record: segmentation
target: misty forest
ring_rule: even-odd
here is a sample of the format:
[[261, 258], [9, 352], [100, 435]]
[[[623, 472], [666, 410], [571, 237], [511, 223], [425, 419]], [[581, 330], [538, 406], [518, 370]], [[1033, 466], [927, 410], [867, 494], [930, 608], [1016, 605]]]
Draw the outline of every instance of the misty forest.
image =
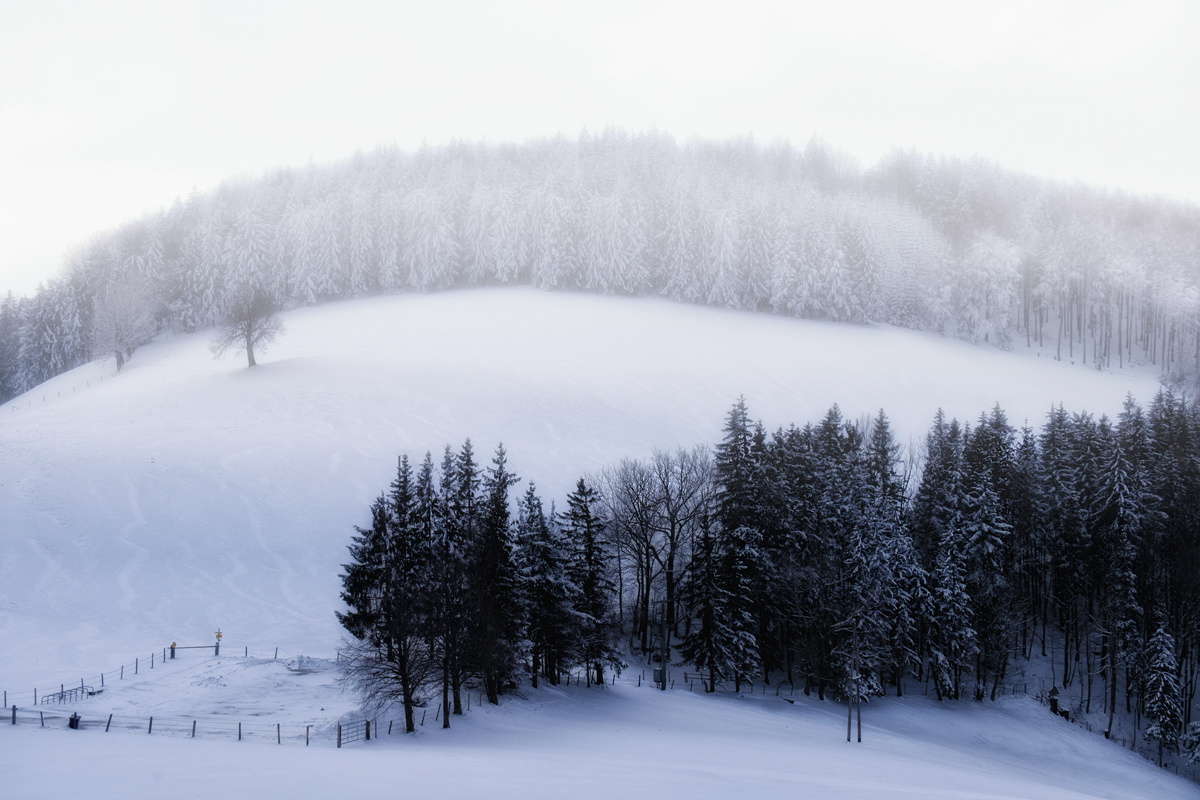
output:
[[143, 343], [163, 329], [188, 333], [220, 323], [234, 307], [266, 303], [282, 308], [374, 294], [508, 284], [625, 295], [656, 295], [683, 302], [851, 322], [883, 322], [1002, 347], [1036, 344], [1057, 358], [1100, 368], [1153, 363], [1182, 390], [1191, 391], [1200, 359], [1200, 211], [1188, 204], [1030, 178], [979, 159], [963, 160], [897, 150], [866, 171], [818, 138], [802, 149], [747, 140], [679, 144], [667, 135], [609, 132], [510, 145], [459, 143], [407, 152], [385, 148], [333, 164], [272, 171], [261, 178], [234, 180], [98, 236], [69, 255], [61, 272], [30, 298], [7, 296], [0, 305], [0, 399], [7, 399], [89, 359], [114, 357], [118, 368]]
[[882, 409], [875, 418], [848, 422], [835, 405], [819, 422], [769, 432], [751, 421], [744, 399], [731, 408], [715, 452], [703, 446], [624, 461], [579, 482], [562, 512], [546, 508], [531, 483], [512, 511], [509, 494], [518, 481], [501, 446], [488, 469], [479, 467], [469, 441], [455, 454], [448, 445], [438, 466], [428, 452], [415, 474], [405, 455], [392, 486], [371, 505], [371, 524], [354, 538], [343, 578], [344, 626], [350, 633], [348, 677], [370, 707], [404, 706], [407, 730], [413, 731], [413, 708], [440, 691], [443, 708], [461, 714], [463, 686], [474, 686], [493, 702], [525, 681], [557, 683], [571, 670], [582, 670], [589, 685], [624, 667], [620, 653], [647, 655], [664, 624], [676, 645], [666, 660], [696, 671], [705, 690], [785, 682], [821, 698], [858, 699], [904, 691], [905, 679], [926, 684], [938, 698], [994, 699], [1016, 662], [1045, 662], [1068, 707], [1107, 715], [1106, 736], [1119, 714], [1160, 750], [1200, 754], [1200, 722], [1191, 721], [1200, 664], [1200, 409], [1163, 390], [1146, 411], [1130, 397], [1116, 420], [1052, 408], [1040, 430], [1013, 427], [999, 406], [966, 425], [938, 413], [921, 449], [904, 458]]

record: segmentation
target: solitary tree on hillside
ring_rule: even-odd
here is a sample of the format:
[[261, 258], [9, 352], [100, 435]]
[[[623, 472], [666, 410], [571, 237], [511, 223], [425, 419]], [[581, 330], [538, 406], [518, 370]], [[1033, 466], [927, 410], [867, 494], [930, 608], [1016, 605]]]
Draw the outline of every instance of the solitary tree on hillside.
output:
[[254, 347], [264, 350], [266, 345], [275, 341], [284, 328], [274, 305], [264, 292], [255, 289], [235, 294], [226, 311], [226, 316], [211, 344], [211, 349], [215, 356], [220, 356], [230, 349], [244, 345], [249, 367], [256, 366]]

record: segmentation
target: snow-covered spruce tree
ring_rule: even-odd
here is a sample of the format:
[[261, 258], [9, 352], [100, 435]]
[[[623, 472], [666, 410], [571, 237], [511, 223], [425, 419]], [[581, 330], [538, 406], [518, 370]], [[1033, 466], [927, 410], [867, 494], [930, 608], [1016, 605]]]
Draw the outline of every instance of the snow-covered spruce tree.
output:
[[718, 561], [717, 538], [712, 525], [703, 525], [688, 565], [682, 587], [683, 602], [692, 625], [679, 646], [681, 656], [684, 662], [693, 664], [698, 670], [709, 672], [705, 691], [714, 692], [718, 676], [725, 677], [723, 670], [728, 660], [725, 655], [726, 643], [733, 640], [735, 634], [726, 623], [724, 593], [718, 581]]
[[452, 554], [448, 561], [454, 565], [454, 574], [451, 582], [457, 589], [456, 596], [447, 599], [447, 607], [451, 612], [446, 619], [450, 626], [446, 630], [450, 642], [448, 663], [454, 715], [463, 714], [462, 689], [477, 667], [472, 637], [475, 631], [477, 610], [472, 593], [473, 561], [478, 549], [480, 526], [479, 511], [482, 505], [480, 490], [482, 480], [469, 438], [456, 455], [448, 445], [443, 453], [439, 489], [445, 545]]
[[454, 497], [456, 484], [453, 454], [447, 446], [443, 460], [440, 484], [435, 480], [432, 456], [428, 452], [417, 475], [417, 514], [425, 537], [430, 543], [428, 610], [429, 637], [441, 680], [443, 729], [449, 727], [452, 696], [460, 686], [461, 667], [465, 657], [467, 614], [466, 550], [461, 528], [448, 499]]
[[371, 506], [371, 527], [366, 529], [355, 526], [356, 533], [349, 548], [352, 562], [343, 566], [341, 598], [348, 608], [348, 613], [335, 612], [339, 622], [355, 639], [368, 641], [372, 647], [379, 647], [383, 638], [381, 620], [383, 608], [385, 558], [388, 547], [388, 521], [389, 511], [387, 497], [381, 495]]
[[348, 644], [344, 677], [358, 692], [364, 706], [382, 709], [397, 702], [404, 708], [406, 732], [414, 731], [413, 707], [420, 701], [417, 695], [430, 676], [432, 664], [426, 644], [426, 590], [425, 573], [428, 562], [428, 545], [416, 520], [413, 478], [407, 457], [402, 457], [390, 493], [377, 499], [372, 506], [372, 524], [369, 530], [360, 529], [350, 549], [355, 562], [344, 567], [342, 597], [351, 611], [337, 616], [353, 638]]
[[514, 542], [509, 509], [509, 489], [520, 480], [508, 470], [504, 447], [500, 444], [482, 482], [483, 498], [478, 528], [471, 558], [471, 590], [475, 605], [471, 637], [471, 662], [480, 673], [489, 702], [499, 704], [499, 694], [514, 686], [517, 666], [521, 656], [521, 642], [524, 615], [514, 550]]
[[577, 589], [574, 605], [578, 617], [576, 650], [585, 667], [588, 686], [593, 682], [603, 685], [605, 678], [604, 667], [621, 670], [625, 665], [612, 643], [617, 630], [612, 601], [616, 589], [611, 576], [614, 568], [611, 549], [603, 521], [596, 513], [599, 502], [596, 492], [580, 477], [574, 492], [568, 496], [567, 514], [564, 519], [563, 531], [567, 544], [574, 549], [568, 575]]
[[1142, 412], [1131, 397], [1127, 397], [1114, 437], [1110, 439], [1093, 523], [1099, 548], [1103, 583], [1102, 608], [1107, 639], [1104, 650], [1107, 657], [1104, 667], [1107, 682], [1109, 715], [1106, 733], [1111, 735], [1117, 701], [1118, 670], [1123, 667], [1127, 670], [1137, 659], [1143, 610], [1138, 600], [1136, 564], [1145, 534], [1154, 529], [1158, 515], [1152, 505], [1159, 499], [1149, 493], [1146, 483], [1149, 452], [1148, 432]]
[[1146, 737], [1158, 742], [1158, 764], [1162, 766], [1164, 750], [1172, 753], [1177, 749], [1183, 718], [1179, 688], [1174, 639], [1161, 623], [1156, 632], [1146, 646], [1144, 670], [1142, 676], [1145, 713], [1150, 722], [1146, 730]]
[[752, 678], [761, 662], [756, 632], [760, 628], [757, 616], [761, 572], [761, 532], [756, 525], [759, 503], [756, 490], [756, 470], [754, 460], [754, 430], [750, 422], [744, 397], [740, 397], [727, 415], [723, 441], [716, 448], [714, 480], [716, 487], [714, 518], [719, 527], [716, 549], [716, 579], [723, 601], [721, 612], [729, 632], [727, 640], [717, 644], [721, 654], [718, 671], [723, 677], [733, 679], [738, 690], [743, 680]]
[[1200, 762], [1200, 722], [1193, 722], [1187, 728], [1184, 734], [1180, 738], [1179, 747], [1180, 753], [1186, 757], [1189, 765]]
[[964, 520], [966, 501], [962, 460], [963, 434], [956, 419], [946, 425], [940, 411], [927, 441], [927, 466], [918, 495], [919, 506], [926, 515], [924, 532], [931, 562], [927, 568], [930, 579], [930, 610], [928, 652], [938, 697], [959, 697], [962, 675], [975, 651], [975, 632], [971, 623], [972, 606], [967, 587], [968, 568]]
[[531, 656], [530, 677], [532, 686], [537, 689], [539, 674], [545, 677], [551, 685], [558, 685], [562, 672], [572, 666], [578, 621], [572, 600], [577, 594], [577, 587], [571, 582], [568, 572], [568, 555], [558, 523], [553, 514], [548, 519], [532, 481], [520, 503], [517, 530], [518, 564], [523, 583], [523, 592], [526, 604], [527, 632]]
[[751, 680], [760, 667], [760, 654], [756, 634], [757, 626], [755, 596], [755, 578], [761, 571], [760, 547], [761, 535], [757, 528], [741, 525], [730, 531], [722, 531], [717, 554], [716, 579], [722, 602], [719, 608], [728, 634], [724, 641], [717, 640], [717, 672], [734, 680], [735, 691], [739, 691], [742, 680]]
[[862, 467], [865, 477], [865, 522], [875, 530], [876, 563], [871, 567], [879, 577], [877, 603], [879, 643], [880, 647], [879, 664], [890, 671], [898, 696], [902, 693], [903, 678], [907, 668], [918, 661], [917, 643], [918, 622], [927, 612], [929, 599], [925, 584], [926, 577], [917, 557], [906, 523], [906, 501], [899, 447], [894, 440], [886, 414], [881, 410], [871, 425], [870, 434], [865, 442]]

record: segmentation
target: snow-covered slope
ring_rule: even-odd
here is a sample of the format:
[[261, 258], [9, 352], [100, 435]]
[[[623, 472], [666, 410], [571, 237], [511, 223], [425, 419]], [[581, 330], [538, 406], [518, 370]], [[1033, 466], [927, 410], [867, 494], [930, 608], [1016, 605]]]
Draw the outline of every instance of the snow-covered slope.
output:
[[[682, 682], [666, 693], [637, 683], [638, 669], [627, 670], [614, 686], [544, 688], [505, 698], [499, 707], [474, 705], [446, 731], [435, 722], [436, 698], [425, 713], [426, 724], [409, 737], [381, 721], [372, 740], [334, 749], [332, 732], [351, 699], [338, 693], [331, 662], [188, 655], [120, 683], [77, 707], [84, 720], [81, 731], [66, 730], [63, 710], [42, 729], [34, 713], [17, 726], [0, 725], [0, 768], [6, 798], [58, 798], [83, 791], [90, 797], [329, 797], [556, 798], [672, 797], [695, 798], [979, 798], [1165, 800], [1200, 796], [1195, 785], [1100, 737], [1087, 734], [1025, 696], [1007, 697], [994, 703], [938, 702], [924, 696], [878, 699], [864, 708], [863, 743], [847, 743], [844, 705], [756, 687], [753, 694], [689, 692]], [[236, 721], [245, 724], [246, 739], [238, 743]], [[312, 746], [304, 747], [305, 726], [311, 724]], [[116, 713], [112, 732], [103, 732], [110, 712]], [[180, 714], [197, 716], [196, 738], [190, 738], [192, 720]], [[282, 745], [276, 745], [276, 722], [281, 723]], [[154, 715], [153, 735], [147, 735], [149, 715]]]
[[339, 634], [333, 613], [351, 525], [366, 523], [368, 502], [392, 479], [397, 454], [421, 455], [471, 436], [482, 461], [503, 440], [513, 468], [559, 502], [578, 476], [625, 457], [719, 438], [724, 414], [740, 393], [768, 427], [817, 419], [836, 401], [849, 418], [886, 409], [903, 440], [923, 435], [937, 407], [966, 420], [999, 402], [1015, 423], [1039, 424], [1052, 403], [1112, 414], [1128, 391], [1147, 401], [1156, 389], [1153, 372], [1106, 372], [880, 326], [837, 325], [686, 306], [662, 301], [498, 289], [374, 298], [285, 313], [286, 334], [250, 371], [236, 358], [212, 360], [206, 334], [162, 338], [138, 351], [120, 375], [97, 363], [64, 374], [0, 409], [0, 687], [15, 691], [114, 668], [124, 656], [169, 644], [206, 644], [219, 626], [237, 643], [331, 656]]

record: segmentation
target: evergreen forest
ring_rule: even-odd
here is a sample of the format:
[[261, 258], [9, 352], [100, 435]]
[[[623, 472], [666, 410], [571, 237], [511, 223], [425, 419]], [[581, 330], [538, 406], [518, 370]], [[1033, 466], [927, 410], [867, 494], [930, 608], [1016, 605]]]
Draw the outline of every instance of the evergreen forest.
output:
[[670, 631], [668, 662], [696, 672], [705, 690], [741, 690], [745, 683], [788, 684], [824, 700], [863, 700], [917, 686], [940, 699], [993, 701], [1009, 677], [1035, 661], [1061, 691], [1064, 707], [1107, 717], [1106, 735], [1120, 729], [1200, 759], [1200, 721], [1193, 719], [1200, 660], [1200, 407], [1164, 389], [1145, 410], [1130, 396], [1116, 420], [1054, 406], [1039, 429], [1013, 426], [998, 406], [969, 424], [937, 414], [921, 448], [903, 453], [882, 410], [872, 419], [846, 420], [835, 405], [821, 420], [768, 432], [740, 399], [727, 414], [721, 443], [624, 460], [578, 482], [563, 510], [545, 506], [531, 483], [522, 493], [501, 446], [487, 469], [478, 464], [469, 440], [457, 453], [447, 446], [439, 464], [428, 453], [416, 470], [401, 456], [395, 481], [371, 506], [369, 527], [357, 529], [342, 579], [349, 676], [368, 706], [403, 705], [410, 732], [415, 709], [440, 694], [443, 726], [461, 711], [464, 688], [475, 688], [495, 704], [502, 694], [581, 671], [589, 685], [655, 652], [654, 635]]

